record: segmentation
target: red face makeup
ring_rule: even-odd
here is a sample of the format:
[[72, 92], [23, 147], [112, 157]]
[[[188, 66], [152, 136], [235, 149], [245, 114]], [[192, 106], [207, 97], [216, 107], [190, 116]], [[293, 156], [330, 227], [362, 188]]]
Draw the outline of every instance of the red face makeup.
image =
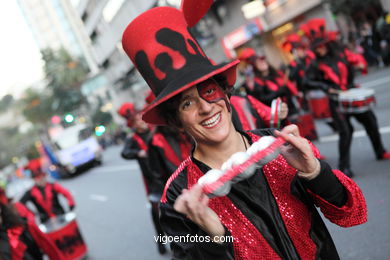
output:
[[209, 79], [197, 85], [197, 87], [198, 93], [200, 97], [209, 103], [214, 103], [223, 100], [225, 101], [227, 108], [229, 112], [231, 111], [230, 104], [228, 101], [224, 92], [217, 82], [213, 79]]

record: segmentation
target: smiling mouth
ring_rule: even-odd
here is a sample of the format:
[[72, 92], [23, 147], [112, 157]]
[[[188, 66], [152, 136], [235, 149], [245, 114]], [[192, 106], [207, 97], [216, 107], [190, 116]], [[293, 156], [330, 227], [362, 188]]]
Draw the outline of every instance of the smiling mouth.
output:
[[220, 112], [216, 114], [212, 117], [208, 119], [203, 121], [201, 124], [203, 127], [207, 128], [211, 128], [215, 126], [220, 122], [221, 118], [221, 112]]

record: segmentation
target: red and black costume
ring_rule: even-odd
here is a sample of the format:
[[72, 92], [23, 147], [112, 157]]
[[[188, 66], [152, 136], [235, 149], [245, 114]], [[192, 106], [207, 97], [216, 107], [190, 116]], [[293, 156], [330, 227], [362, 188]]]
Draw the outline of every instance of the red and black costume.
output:
[[143, 178], [144, 183], [147, 196], [154, 188], [153, 186], [153, 175], [150, 167], [148, 158], [139, 157], [138, 155], [141, 150], [148, 152], [148, 145], [152, 137], [152, 132], [149, 130], [144, 133], [134, 133], [131, 137], [126, 139], [124, 147], [120, 155], [125, 159], [131, 160], [136, 159], [140, 167]]
[[[145, 188], [146, 194], [151, 205], [151, 211], [152, 221], [157, 235], [164, 233], [158, 221], [159, 216], [158, 211], [158, 201], [161, 196], [161, 191], [165, 181], [160, 179], [168, 178], [163, 175], [168, 173], [164, 172], [157, 172], [152, 170], [150, 162], [150, 156], [151, 152], [149, 149], [150, 144], [154, 135], [153, 131], [148, 129], [144, 132], [134, 133], [131, 137], [126, 139], [124, 147], [121, 153], [122, 158], [130, 160], [137, 159], [142, 175]], [[134, 110], [126, 113], [128, 121], [128, 126], [132, 128], [132, 117], [134, 117], [136, 112]], [[164, 245], [158, 242], [158, 248], [160, 253], [165, 253], [166, 250]], [[139, 154], [143, 150], [147, 156], [145, 157], [140, 157]], [[157, 163], [158, 161], [152, 162]]]
[[192, 141], [188, 136], [166, 126], [158, 126], [149, 144], [148, 156], [149, 158], [149, 164], [155, 178], [154, 182], [156, 183], [159, 194], [162, 194], [162, 192], [168, 179], [181, 163], [184, 159], [188, 157], [192, 148]]
[[48, 183], [43, 187], [35, 185], [28, 191], [24, 194], [20, 201], [22, 203], [26, 205], [27, 202], [32, 202], [38, 211], [39, 216], [42, 223], [46, 222], [46, 221], [55, 216], [64, 214], [65, 212], [59, 201], [59, 196], [60, 194], [67, 199], [68, 205], [71, 210], [75, 207], [75, 203], [72, 196], [69, 191], [57, 183]]
[[[329, 105], [332, 117], [336, 128], [339, 134], [339, 168], [343, 171], [350, 171], [350, 149], [352, 141], [353, 129], [350, 118], [355, 117], [364, 127], [372, 143], [377, 159], [383, 159], [387, 158], [387, 153], [382, 143], [379, 131], [379, 128], [376, 117], [372, 110], [361, 113], [341, 113], [338, 108], [339, 106], [337, 95], [333, 95], [328, 92], [331, 88], [336, 90], [345, 91], [351, 88], [355, 88], [354, 81], [354, 69], [352, 64], [345, 58], [349, 56], [335, 52], [335, 48], [330, 47], [328, 38], [323, 38], [319, 37], [314, 39], [313, 38], [312, 49], [321, 44], [327, 46], [327, 54], [324, 56], [317, 55], [317, 59], [313, 60], [306, 72], [305, 77], [305, 85], [311, 89], [319, 89], [325, 92], [329, 97]], [[352, 59], [350, 54], [348, 59]]]
[[24, 225], [7, 228], [0, 227], [0, 237], [1, 245], [0, 247], [2, 259], [7, 260], [13, 260], [32, 259], [36, 260], [43, 259], [43, 253], [49, 256], [49, 259], [55, 260], [60, 259], [64, 259], [61, 252], [59, 250], [55, 245], [52, 240], [39, 230], [39, 228], [33, 223], [29, 223]]
[[301, 37], [296, 34], [291, 34], [286, 37], [285, 43], [284, 41], [283, 45], [283, 49], [288, 52], [292, 53], [295, 49], [300, 48], [305, 52], [305, 57], [297, 57], [289, 63], [288, 68], [288, 76], [291, 81], [295, 82], [298, 89], [301, 93], [306, 93], [307, 89], [305, 87], [303, 83], [303, 79], [307, 68], [315, 57], [314, 53], [307, 48], [306, 44], [303, 43]]
[[270, 107], [257, 100], [257, 99], [249, 95], [243, 97], [234, 95], [230, 97], [230, 103], [232, 107], [232, 120], [234, 125], [237, 130], [249, 131], [250, 130], [270, 127], [271, 113]]
[[[212, 243], [172, 243], [173, 259], [310, 259], [340, 259], [331, 237], [324, 223], [316, 209], [316, 205], [331, 222], [344, 227], [348, 227], [364, 223], [367, 219], [367, 211], [364, 198], [357, 185], [338, 170], [332, 170], [326, 162], [321, 161], [321, 171], [318, 177], [310, 181], [303, 180], [296, 176], [297, 170], [287, 164], [284, 157], [280, 156], [259, 170], [249, 179], [234, 184], [228, 196], [210, 199], [209, 207], [216, 212], [225, 228], [225, 236], [232, 235], [235, 242], [222, 244]], [[173, 207], [175, 200], [181, 193], [182, 189], [189, 189], [211, 168], [190, 156], [172, 176], [168, 183], [160, 205], [161, 214], [160, 221], [165, 232], [172, 236], [200, 235], [207, 236], [205, 232], [184, 215], [175, 211]], [[245, 135], [251, 143], [259, 139], [261, 135], [270, 133], [264, 132], [249, 132]], [[314, 154], [319, 158], [319, 153], [313, 145]]]
[[298, 112], [298, 108], [291, 98], [298, 95], [298, 90], [295, 84], [286, 78], [285, 74], [283, 72], [275, 70], [271, 67], [268, 76], [261, 76], [260, 73], [255, 73], [254, 84], [255, 82], [253, 90], [247, 87], [247, 93], [260, 101], [268, 106], [271, 106], [272, 100], [281, 97], [283, 101], [287, 103], [289, 110], [289, 114], [294, 114]]
[[[305, 181], [297, 177], [297, 170], [289, 165], [281, 155], [267, 164], [250, 178], [232, 185], [232, 190], [227, 196], [214, 198], [209, 201], [209, 207], [216, 212], [225, 228], [226, 235], [231, 234], [235, 240], [231, 243], [220, 244], [208, 243], [175, 242], [171, 244], [175, 259], [316, 259], [338, 259], [337, 251], [325, 226], [316, 210], [315, 205], [319, 206], [326, 217], [338, 225], [346, 227], [364, 223], [367, 216], [365, 201], [361, 191], [354, 182], [338, 171], [332, 171], [325, 162], [321, 162], [321, 171], [319, 176], [311, 181]], [[162, 113], [161, 105], [175, 105], [166, 101], [177, 96], [185, 90], [196, 87], [201, 98], [200, 85], [218, 75], [226, 78], [228, 90], [235, 84], [237, 60], [227, 63], [216, 64], [207, 57], [188, 31], [204, 14], [214, 1], [204, 1], [183, 1], [181, 10], [168, 7], [159, 7], [148, 10], [136, 18], [127, 26], [122, 39], [123, 48], [157, 97], [144, 111], [143, 118], [148, 123], [167, 125], [170, 116]], [[160, 222], [166, 234], [175, 236], [200, 235], [208, 235], [196, 224], [183, 215], [174, 210], [175, 199], [182, 194], [182, 189], [190, 189], [210, 168], [190, 155], [178, 168], [168, 180], [160, 204]], [[243, 133], [251, 144], [259, 139], [261, 134]], [[210, 103], [220, 100], [225, 100], [229, 111], [229, 103], [218, 94], [218, 99], [205, 101]], [[319, 153], [313, 148], [318, 158]]]
[[[9, 204], [6, 199], [6, 203], [0, 202], [1, 210], [1, 221], [2, 221], [0, 229], [0, 258], [6, 260], [28, 260], [32, 259], [37, 260], [44, 259], [42, 255], [46, 254], [51, 260], [59, 260], [64, 259], [62, 254], [52, 241], [46, 234], [42, 233], [35, 223], [31, 212], [29, 212], [21, 203]], [[16, 216], [16, 212], [21, 216]]]

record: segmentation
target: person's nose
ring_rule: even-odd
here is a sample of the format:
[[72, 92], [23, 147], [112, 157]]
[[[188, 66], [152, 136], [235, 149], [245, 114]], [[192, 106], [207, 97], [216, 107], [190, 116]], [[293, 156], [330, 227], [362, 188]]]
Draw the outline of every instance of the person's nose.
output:
[[207, 101], [202, 98], [198, 98], [200, 99], [199, 104], [199, 113], [203, 115], [206, 114], [206, 115], [211, 113], [213, 109], [213, 106], [214, 104]]

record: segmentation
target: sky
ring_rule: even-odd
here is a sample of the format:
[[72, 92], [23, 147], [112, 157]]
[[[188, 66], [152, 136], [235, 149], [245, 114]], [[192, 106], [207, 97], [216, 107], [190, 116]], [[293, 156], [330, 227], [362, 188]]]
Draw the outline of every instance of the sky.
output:
[[27, 24], [19, 7], [16, 0], [7, 0], [0, 3], [0, 89], [0, 98], [7, 94], [12, 94], [18, 97], [23, 91], [27, 87], [43, 78], [42, 66], [43, 66], [39, 50]]

